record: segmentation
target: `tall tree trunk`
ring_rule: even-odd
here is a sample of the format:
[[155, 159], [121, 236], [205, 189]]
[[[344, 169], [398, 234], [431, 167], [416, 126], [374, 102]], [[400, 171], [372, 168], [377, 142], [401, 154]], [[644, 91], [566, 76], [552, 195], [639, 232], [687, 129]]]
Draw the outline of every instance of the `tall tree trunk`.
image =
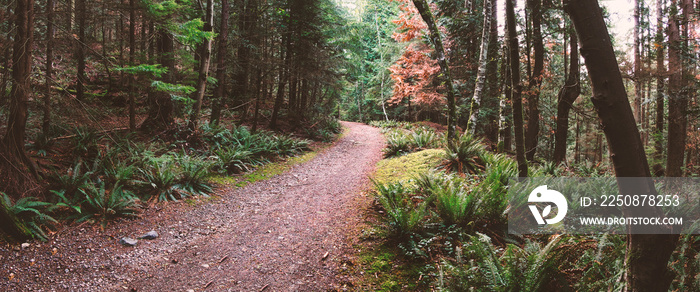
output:
[[12, 197], [16, 199], [35, 187], [38, 176], [37, 168], [34, 163], [27, 155], [25, 149], [25, 139], [28, 114], [28, 101], [32, 92], [31, 83], [33, 34], [34, 24], [34, 0], [18, 0], [14, 15], [16, 33], [13, 44], [12, 83], [6, 132], [0, 144], [0, 174], [0, 191], [6, 192]]
[[221, 4], [222, 8], [221, 13], [221, 20], [219, 32], [217, 39], [217, 44], [216, 75], [217, 83], [213, 93], [212, 102], [212, 113], [210, 119], [210, 124], [218, 125], [221, 117], [221, 110], [222, 100], [225, 95], [226, 75], [226, 60], [228, 36], [228, 32], [229, 10], [230, 10], [228, 0], [221, 0]]
[[500, 107], [501, 85], [499, 77], [499, 57], [498, 14], [498, 0], [491, 0], [491, 16], [490, 35], [489, 40], [490, 42], [487, 55], [488, 63], [486, 68], [487, 84], [486, 93], [482, 107], [488, 111], [484, 115], [486, 119], [484, 126], [485, 135], [489, 141], [493, 142], [499, 140], [499, 121], [498, 110]]
[[[650, 171], [638, 129], [628, 99], [615, 55], [601, 10], [596, 0], [565, 0], [565, 9], [571, 18], [581, 43], [580, 51], [585, 60], [593, 90], [592, 101], [600, 119], [609, 146], [616, 177], [650, 177]], [[673, 277], [667, 267], [668, 261], [675, 247], [679, 235], [628, 234], [627, 238], [626, 273], [626, 291], [667, 291]], [[645, 184], [617, 184], [622, 195], [656, 194], [653, 182], [649, 178]], [[623, 213], [626, 217], [663, 215], [663, 212], [655, 207], [623, 208]], [[630, 233], [636, 232], [636, 227], [627, 227]]]
[[[136, 7], [135, 0], [129, 0], [129, 65], [131, 66], [135, 65], [136, 39], [135, 40], [136, 30]], [[129, 128], [131, 132], [136, 130], [135, 95], [135, 85], [136, 81], [135, 76], [131, 75], [129, 79], [129, 91], [128, 95], [129, 103]]]
[[489, 47], [491, 34], [491, 17], [492, 15], [491, 10], [492, 6], [489, 0], [484, 0], [483, 7], [484, 21], [482, 31], [482, 37], [478, 67], [474, 91], [471, 104], [471, 113], [469, 118], [468, 127], [467, 127], [470, 134], [475, 135], [476, 133], [477, 122], [481, 105], [486, 78], [486, 73], [488, 62], [487, 55], [489, 51]]
[[47, 0], [46, 8], [47, 30], [46, 60], [46, 79], [43, 109], [42, 130], [44, 136], [48, 138], [51, 119], [51, 99], [52, 97], [51, 84], [53, 80], [53, 50], [55, 35], [54, 22], [54, 10], [55, 4], [54, 0]]
[[579, 67], [578, 40], [576, 34], [571, 32], [570, 50], [569, 75], [564, 85], [559, 92], [558, 96], [557, 113], [557, 121], [555, 141], [555, 148], [553, 156], [553, 161], [558, 164], [565, 160], [566, 156], [567, 141], [569, 122], [569, 114], [573, 104], [580, 94], [580, 72]]
[[[141, 125], [141, 129], [152, 132], [166, 129], [172, 126], [174, 119], [173, 115], [174, 107], [170, 94], [168, 92], [156, 91], [149, 98], [149, 107], [146, 119]], [[168, 69], [167, 73], [161, 78], [161, 82], [172, 83], [175, 79], [176, 71], [174, 55], [174, 42], [173, 37], [169, 31], [164, 27], [158, 27], [157, 34], [155, 53], [158, 57], [158, 62], [164, 67]]]
[[527, 130], [525, 136], [526, 157], [528, 161], [533, 161], [538, 143], [540, 113], [539, 108], [539, 98], [542, 80], [542, 76], [544, 69], [544, 47], [541, 29], [542, 13], [541, 0], [528, 0], [527, 3], [532, 14], [532, 33], [534, 52], [534, 64], [533, 69], [529, 78], [527, 93], [528, 104], [528, 113]]
[[634, 105], [634, 111], [635, 121], [640, 124], [643, 118], [642, 111], [642, 85], [643, 87], [641, 72], [642, 63], [641, 56], [641, 29], [640, 25], [641, 13], [643, 2], [642, 0], [634, 0], [635, 4], [634, 11], [634, 47], [633, 51], [634, 55], [634, 84], [635, 88]]
[[286, 84], [289, 78], [289, 74], [288, 69], [291, 64], [291, 51], [290, 53], [291, 45], [291, 37], [286, 36], [284, 41], [280, 48], [280, 56], [284, 55], [283, 60], [284, 60], [283, 64], [279, 66], [279, 72], [277, 90], [276, 96], [270, 121], [269, 126], [272, 130], [277, 128], [277, 121], [280, 114], [281, 109], [284, 102], [284, 95]]
[[[656, 52], [656, 108], [654, 136], [655, 146], [655, 155], [656, 160], [661, 161], [663, 157], [663, 141], [664, 119], [664, 112], [665, 70], [665, 65], [664, 46], [665, 42], [664, 35], [664, 12], [665, 0], [656, 0], [657, 12], [657, 29], [655, 38]], [[661, 168], [660, 161], [659, 166], [655, 168]]]
[[380, 28], [378, 24], [378, 19], [379, 17], [377, 12], [375, 10], [375, 24], [377, 40], [377, 47], [379, 52], [380, 58], [380, 87], [379, 92], [380, 90], [380, 96], [382, 111], [386, 121], [390, 121], [389, 120], [386, 109], [386, 103], [384, 95], [385, 72], [384, 63], [384, 57], [381, 40]]
[[66, 3], [66, 10], [67, 14], [66, 19], [66, 31], [69, 35], [72, 33], [73, 23], [73, 0], [67, 0]]
[[435, 48], [436, 58], [441, 70], [445, 83], [447, 94], [446, 96], [448, 109], [447, 118], [447, 129], [448, 127], [447, 139], [451, 142], [455, 140], [456, 136], [456, 104], [454, 88], [449, 67], [449, 63], [446, 57], [445, 51], [439, 31], [432, 13], [426, 1], [427, 0], [412, 0], [424, 21], [427, 25], [429, 31], [430, 39]]
[[680, 30], [681, 16], [678, 10], [683, 3], [677, 0], [673, 0], [670, 7], [671, 11], [669, 15], [669, 26], [668, 30], [669, 38], [668, 68], [670, 74], [669, 81], [668, 127], [666, 176], [673, 177], [678, 177], [682, 176], [682, 167], [684, 159], [686, 132], [686, 126], [687, 120], [685, 112], [687, 105], [687, 100], [683, 87], [682, 45]]
[[79, 100], [83, 100], [85, 95], [85, 85], [86, 81], [85, 68], [85, 47], [87, 43], [86, 38], [85, 32], [86, 20], [86, 5], [85, 0], [76, 0], [78, 24], [78, 37], [76, 47], [77, 71], [76, 98]]
[[513, 117], [513, 123], [515, 135], [516, 157], [519, 173], [519, 177], [528, 177], [528, 168], [525, 153], [523, 130], [522, 101], [522, 86], [520, 78], [520, 68], [519, 47], [516, 29], [514, 6], [514, 0], [506, 0], [506, 7], [507, 37], [508, 41], [511, 83], [512, 92], [511, 94]]
[[[195, 103], [192, 114], [191, 114], [189, 123], [192, 130], [196, 130], [199, 122], [203, 100], [206, 90], [206, 85], [209, 71], [212, 47], [212, 41], [209, 39], [204, 40], [199, 49], [200, 59], [199, 58], [198, 79], [195, 94]], [[203, 31], [206, 32], [213, 32], [213, 0], [207, 0]]]
[[238, 43], [237, 52], [237, 64], [232, 79], [233, 82], [231, 95], [235, 94], [233, 102], [235, 107], [240, 107], [241, 120], [245, 117], [248, 107], [243, 105], [249, 100], [249, 80], [252, 50], [251, 51], [252, 35], [252, 24], [256, 17], [253, 12], [254, 0], [239, 0], [237, 9], [239, 11], [238, 28], [241, 39]]

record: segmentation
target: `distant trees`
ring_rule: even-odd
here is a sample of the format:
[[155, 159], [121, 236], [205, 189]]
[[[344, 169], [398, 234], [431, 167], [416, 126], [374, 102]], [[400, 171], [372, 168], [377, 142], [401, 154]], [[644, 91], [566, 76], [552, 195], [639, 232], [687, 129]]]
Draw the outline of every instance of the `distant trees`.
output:
[[[200, 121], [207, 118], [215, 124], [225, 120], [257, 126], [268, 122], [274, 127], [292, 128], [310, 124], [337, 111], [336, 102], [339, 98], [345, 63], [341, 46], [332, 43], [336, 26], [341, 26], [344, 20], [334, 3], [327, 0], [252, 0], [231, 2], [226, 0], [193, 1], [141, 1], [135, 0], [63, 1], [48, 0], [44, 2], [15, 1], [0, 13], [1, 42], [0, 49], [0, 106], [7, 106], [2, 143], [3, 182], [0, 191], [6, 191], [16, 198], [22, 195], [23, 185], [9, 182], [14, 180], [35, 181], [40, 172], [24, 151], [27, 134], [41, 130], [47, 142], [57, 135], [54, 119], [63, 117], [54, 113], [75, 99], [90, 119], [97, 119], [94, 113], [105, 113], [104, 104], [111, 104], [125, 108], [130, 131], [141, 130], [156, 134], [171, 129], [188, 118], [195, 132]], [[30, 108], [39, 108], [40, 127], [26, 126]], [[35, 27], [35, 7], [43, 12], [36, 15], [46, 29]], [[33, 96], [31, 88], [40, 84], [41, 99]], [[40, 66], [45, 74], [32, 73], [32, 66]], [[216, 48], [211, 44], [216, 37]]]

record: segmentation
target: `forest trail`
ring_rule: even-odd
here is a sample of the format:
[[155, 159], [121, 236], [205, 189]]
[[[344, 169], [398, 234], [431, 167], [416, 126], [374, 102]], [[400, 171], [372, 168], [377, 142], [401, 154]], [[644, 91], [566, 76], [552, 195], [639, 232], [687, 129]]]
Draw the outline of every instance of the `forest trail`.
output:
[[[10, 282], [7, 289], [53, 291], [306, 291], [325, 291], [339, 286], [338, 269], [348, 249], [347, 232], [363, 220], [363, 212], [370, 200], [360, 192], [368, 185], [368, 177], [381, 157], [384, 139], [377, 128], [358, 123], [342, 122], [348, 130], [331, 148], [322, 151], [313, 159], [269, 180], [226, 191], [214, 202], [188, 208], [181, 212], [165, 210], [163, 215], [153, 214], [158, 219], [129, 221], [112, 225], [130, 225], [109, 228], [103, 232], [83, 228], [59, 237], [33, 249], [6, 253], [5, 261], [23, 263], [33, 256], [35, 261], [29, 266], [4, 267], [15, 271], [16, 277], [28, 277], [15, 287]], [[120, 247], [115, 240], [130, 230], [131, 234], [150, 230], [155, 229], [161, 236], [153, 241], [141, 240], [136, 247]], [[59, 252], [49, 257], [54, 246], [59, 246]]]

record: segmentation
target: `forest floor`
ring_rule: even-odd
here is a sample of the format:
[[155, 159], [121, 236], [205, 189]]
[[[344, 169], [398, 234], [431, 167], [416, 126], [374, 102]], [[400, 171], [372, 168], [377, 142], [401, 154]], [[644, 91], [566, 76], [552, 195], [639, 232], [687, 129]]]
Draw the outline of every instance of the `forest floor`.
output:
[[[353, 275], [343, 272], [348, 265], [353, 265], [355, 251], [352, 247], [358, 236], [358, 227], [365, 221], [372, 199], [362, 192], [368, 188], [369, 176], [380, 158], [385, 139], [378, 129], [363, 124], [344, 122], [347, 131], [338, 141], [311, 160], [294, 166], [286, 173], [239, 188], [222, 188], [212, 198], [195, 201], [161, 204], [150, 207], [136, 220], [120, 219], [101, 231], [98, 225], [75, 224], [51, 236], [48, 242], [34, 242], [23, 246], [0, 246], [0, 291], [285, 291], [334, 291], [352, 285]], [[160, 236], [153, 240], [140, 240], [135, 247], [123, 247], [116, 241], [125, 236], [135, 238], [151, 230], [157, 231]]]

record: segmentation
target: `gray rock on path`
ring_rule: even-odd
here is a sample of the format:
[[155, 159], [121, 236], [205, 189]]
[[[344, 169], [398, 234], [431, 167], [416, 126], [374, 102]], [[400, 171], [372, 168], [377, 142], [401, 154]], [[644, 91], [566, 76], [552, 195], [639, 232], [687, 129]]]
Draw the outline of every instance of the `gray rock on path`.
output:
[[124, 237], [119, 240], [119, 243], [125, 246], [136, 246], [138, 242], [136, 239], [133, 239], [128, 237]]
[[137, 239], [141, 239], [150, 240], [155, 239], [159, 236], [157, 232], [152, 230], [146, 233], [142, 236]]

